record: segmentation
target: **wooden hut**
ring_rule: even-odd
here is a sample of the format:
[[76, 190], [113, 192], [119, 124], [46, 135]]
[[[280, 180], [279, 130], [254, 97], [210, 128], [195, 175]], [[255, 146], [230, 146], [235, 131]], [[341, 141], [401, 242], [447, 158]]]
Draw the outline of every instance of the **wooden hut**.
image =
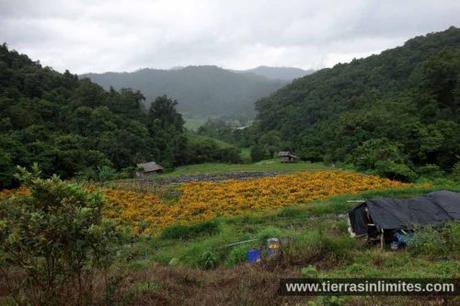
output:
[[153, 161], [150, 162], [137, 164], [138, 171], [137, 169], [136, 174], [136, 176], [141, 178], [147, 176], [155, 175], [162, 172], [164, 169], [162, 166]]
[[278, 156], [281, 162], [285, 163], [289, 163], [296, 162], [298, 158], [297, 156], [289, 151], [280, 151], [278, 154]]

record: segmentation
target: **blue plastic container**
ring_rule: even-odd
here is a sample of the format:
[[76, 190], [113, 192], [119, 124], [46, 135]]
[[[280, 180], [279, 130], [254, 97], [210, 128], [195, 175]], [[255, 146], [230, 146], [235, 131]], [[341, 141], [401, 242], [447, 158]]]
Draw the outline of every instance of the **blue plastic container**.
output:
[[260, 262], [261, 260], [261, 250], [257, 249], [249, 249], [247, 253], [247, 262], [249, 263], [253, 263]]

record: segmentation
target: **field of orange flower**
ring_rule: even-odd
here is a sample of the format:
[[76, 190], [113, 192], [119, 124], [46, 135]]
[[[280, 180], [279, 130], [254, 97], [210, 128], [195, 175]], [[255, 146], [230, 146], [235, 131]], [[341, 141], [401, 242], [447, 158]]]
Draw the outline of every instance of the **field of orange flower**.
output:
[[178, 186], [180, 197], [174, 201], [165, 201], [159, 195], [116, 189], [102, 189], [107, 199], [106, 216], [128, 223], [135, 232], [145, 228], [146, 233], [154, 233], [168, 225], [193, 223], [208, 220], [218, 216], [224, 216], [237, 215], [249, 211], [273, 209], [296, 203], [307, 203], [311, 201], [325, 199], [335, 195], [356, 193], [368, 190], [384, 189], [405, 187], [407, 184], [367, 175], [345, 171], [317, 171], [245, 180], [230, 180], [218, 182], [200, 182], [184, 183]]
[[[406, 187], [406, 184], [377, 177], [348, 171], [315, 171], [243, 180], [229, 180], [217, 182], [199, 182], [183, 183], [175, 187], [177, 195], [175, 199], [166, 198], [160, 193], [137, 192], [119, 188], [101, 188], [106, 200], [104, 212], [106, 216], [130, 227], [135, 232], [156, 233], [168, 225], [193, 223], [208, 220], [218, 216], [230, 216], [252, 211], [274, 209], [293, 204], [307, 203], [311, 201], [325, 199], [335, 195], [356, 193], [369, 190], [396, 188]], [[28, 194], [27, 190], [21, 188], [13, 191], [3, 190], [0, 194], [0, 200], [15, 194], [22, 195]], [[87, 190], [95, 190], [95, 186], [89, 186]]]

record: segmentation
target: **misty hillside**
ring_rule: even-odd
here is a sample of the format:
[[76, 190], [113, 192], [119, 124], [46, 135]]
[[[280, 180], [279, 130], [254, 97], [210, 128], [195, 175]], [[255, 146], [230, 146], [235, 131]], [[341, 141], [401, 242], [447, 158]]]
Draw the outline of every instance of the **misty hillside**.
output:
[[253, 73], [257, 75], [265, 77], [269, 79], [278, 80], [292, 81], [294, 79], [302, 77], [313, 73], [315, 71], [311, 70], [304, 70], [299, 68], [289, 67], [275, 67], [263, 66], [259, 66], [252, 69], [244, 70], [241, 72], [246, 72]]
[[273, 80], [251, 73], [234, 72], [214, 66], [190, 66], [183, 68], [179, 67], [171, 70], [145, 69], [129, 73], [119, 73], [111, 72], [99, 74], [90, 73], [79, 76], [82, 78], [87, 77], [107, 89], [112, 87], [116, 89], [129, 88], [140, 90], [145, 96], [148, 104], [158, 96], [167, 95], [179, 101], [178, 108], [187, 118], [205, 118], [209, 116], [246, 119], [251, 118], [255, 115], [254, 105], [256, 100], [269, 95], [288, 82], [280, 80]]
[[[259, 133], [288, 142], [288, 146], [306, 159], [351, 162], [364, 169], [377, 168], [383, 175], [406, 179], [413, 176], [410, 169], [416, 166], [439, 167], [448, 171], [459, 161], [460, 137], [460, 29], [452, 27], [446, 31], [413, 38], [402, 46], [362, 59], [354, 60], [348, 64], [338, 64], [331, 69], [324, 69], [313, 74], [296, 80], [272, 95], [257, 102]], [[375, 157], [384, 156], [384, 162], [365, 156], [366, 152]]]

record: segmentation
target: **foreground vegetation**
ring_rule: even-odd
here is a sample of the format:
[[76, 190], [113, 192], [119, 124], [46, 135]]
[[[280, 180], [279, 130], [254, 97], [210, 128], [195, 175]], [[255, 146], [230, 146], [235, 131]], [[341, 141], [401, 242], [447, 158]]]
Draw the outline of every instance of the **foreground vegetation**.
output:
[[[460, 304], [459, 298], [351, 297], [283, 298], [277, 292], [280, 277], [460, 277], [460, 226], [456, 222], [442, 227], [418, 229], [408, 247], [400, 251], [381, 250], [348, 236], [346, 214], [356, 203], [348, 200], [363, 200], [377, 196], [410, 197], [441, 189], [460, 191], [459, 134], [459, 29], [452, 28], [444, 32], [410, 40], [402, 47], [365, 59], [327, 69], [297, 81], [258, 103], [259, 116], [252, 126], [238, 129], [213, 119], [195, 133], [185, 131], [183, 118], [176, 110], [177, 102], [164, 96], [155, 99], [148, 111], [143, 108], [143, 94], [131, 90], [109, 91], [69, 73], [60, 74], [8, 49], [5, 44], [0, 47], [0, 213], [0, 304], [45, 304], [107, 305], [172, 304], [261, 304], [266, 305], [310, 303], [321, 305], [360, 304]], [[169, 169], [160, 179], [141, 180], [142, 192], [133, 187], [133, 180], [113, 180], [133, 176], [136, 163], [153, 159]], [[286, 164], [267, 159], [284, 149], [292, 149], [305, 160], [323, 161], [328, 164], [305, 162]], [[267, 258], [265, 244], [270, 237], [281, 238], [282, 256], [272, 259]], [[262, 262], [255, 264], [245, 263], [249, 248], [264, 248]], [[49, 179], [41, 178], [37, 166], [31, 174], [21, 167], [18, 176], [13, 176], [16, 165], [31, 166], [38, 160], [45, 178], [58, 173]], [[4, 190], [20, 184], [20, 189]], [[342, 169], [351, 164], [354, 171]], [[230, 172], [238, 175], [226, 179]]]
[[[0, 204], [1, 271], [0, 288], [2, 302], [13, 304], [42, 300], [47, 304], [55, 303], [128, 305], [151, 304], [258, 304], [268, 305], [306, 303], [337, 305], [355, 303], [373, 305], [376, 300], [371, 297], [279, 297], [277, 292], [280, 277], [460, 277], [460, 228], [458, 224], [448, 224], [442, 229], [421, 229], [407, 248], [399, 251], [383, 250], [349, 237], [346, 213], [357, 204], [351, 201], [383, 196], [410, 197], [441, 189], [460, 191], [456, 183], [409, 185], [351, 172], [323, 170], [241, 181], [184, 183], [181, 195], [149, 193], [104, 188], [95, 194], [93, 185], [83, 187], [54, 178], [46, 181], [24, 171], [21, 177], [28, 189], [2, 193]], [[264, 248], [267, 238], [281, 238], [283, 256], [270, 260], [264, 254], [261, 264], [246, 264], [246, 253], [251, 248]], [[256, 197], [255, 205], [266, 205], [265, 209], [259, 210], [241, 206], [231, 200], [246, 194], [241, 187]], [[383, 303], [406, 305], [422, 303], [422, 299], [383, 297]], [[459, 299], [429, 298], [430, 303], [438, 304], [444, 301], [455, 304]], [[169, 218], [161, 209], [178, 213]], [[150, 218], [159, 218], [149, 225]], [[249, 198], [240, 203], [251, 203]]]
[[[178, 225], [167, 227], [156, 238], [142, 237], [124, 249], [117, 264], [118, 268], [136, 281], [130, 284], [122, 282], [117, 297], [135, 304], [164, 302], [169, 303], [230, 304], [267, 305], [291, 304], [311, 302], [315, 305], [343, 305], [348, 304], [371, 305], [379, 304], [408, 305], [436, 304], [447, 303], [453, 305], [459, 302], [458, 298], [394, 297], [354, 297], [282, 298], [277, 295], [279, 277], [408, 277], [421, 278], [425, 277], [458, 278], [460, 269], [460, 234], [459, 224], [450, 224], [440, 232], [430, 229], [420, 230], [416, 239], [408, 248], [399, 251], [381, 250], [375, 246], [369, 246], [363, 241], [350, 238], [347, 229], [347, 222], [343, 214], [356, 205], [346, 201], [384, 196], [401, 197], [412, 197], [449, 186], [429, 187], [409, 187], [405, 189], [373, 191], [350, 195], [344, 195], [313, 203], [296, 205], [261, 213], [246, 213], [233, 217], [222, 217], [190, 226]], [[264, 260], [259, 264], [251, 265], [245, 263], [247, 250], [264, 246], [268, 237], [282, 238], [283, 257], [278, 260]], [[241, 241], [249, 241], [242, 244], [233, 244]]]

